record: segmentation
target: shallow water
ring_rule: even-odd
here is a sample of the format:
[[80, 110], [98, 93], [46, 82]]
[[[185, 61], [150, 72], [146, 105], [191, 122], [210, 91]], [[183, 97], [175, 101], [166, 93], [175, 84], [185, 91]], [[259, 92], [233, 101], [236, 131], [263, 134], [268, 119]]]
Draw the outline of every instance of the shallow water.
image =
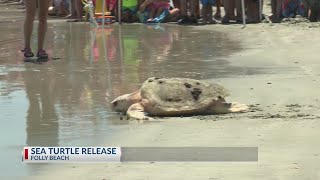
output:
[[[28, 175], [36, 173], [42, 165], [26, 165], [21, 163], [21, 153], [23, 146], [98, 146], [105, 141], [105, 137], [112, 133], [121, 132], [122, 127], [128, 126], [128, 121], [121, 121], [117, 115], [111, 112], [108, 103], [117, 96], [137, 90], [141, 84], [149, 77], [154, 76], [179, 77], [187, 77], [199, 79], [206, 79], [259, 73], [256, 69], [232, 66], [226, 57], [231, 54], [241, 50], [239, 43], [231, 41], [225, 34], [212, 31], [200, 31], [188, 26], [164, 25], [159, 26], [155, 25], [150, 26], [137, 24], [123, 25], [121, 27], [115, 24], [101, 29], [93, 29], [88, 24], [76, 23], [67, 23], [61, 20], [51, 20], [49, 24], [46, 49], [52, 58], [47, 62], [24, 62], [20, 51], [23, 47], [22, 27], [23, 23], [21, 19], [2, 21], [0, 31], [0, 106], [1, 132], [0, 139], [1, 163], [0, 168], [2, 176], [11, 175]], [[36, 44], [36, 33], [34, 33], [32, 44], [35, 50]]]

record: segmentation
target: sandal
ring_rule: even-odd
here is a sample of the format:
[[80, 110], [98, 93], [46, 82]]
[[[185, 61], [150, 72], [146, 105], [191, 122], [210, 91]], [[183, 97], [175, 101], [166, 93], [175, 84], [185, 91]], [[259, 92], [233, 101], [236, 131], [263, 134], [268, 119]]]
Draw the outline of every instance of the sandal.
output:
[[34, 57], [34, 53], [32, 52], [31, 48], [24, 48], [24, 49], [20, 51], [23, 52], [24, 52], [24, 57], [27, 58]]
[[43, 50], [38, 50], [37, 57], [40, 58], [47, 59], [48, 58], [48, 54]]

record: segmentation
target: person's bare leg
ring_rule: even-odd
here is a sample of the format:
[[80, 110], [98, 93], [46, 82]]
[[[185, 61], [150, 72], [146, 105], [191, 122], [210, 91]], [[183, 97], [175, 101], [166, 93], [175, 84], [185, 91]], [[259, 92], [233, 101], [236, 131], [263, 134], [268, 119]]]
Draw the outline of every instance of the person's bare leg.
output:
[[235, 0], [224, 0], [224, 4], [222, 5], [224, 5], [225, 15], [222, 20], [223, 23], [227, 23], [231, 20], [229, 19], [234, 19], [235, 15]]
[[273, 19], [274, 16], [275, 18], [276, 12], [276, 6], [277, 0], [271, 0], [271, 16], [270, 14], [269, 18]]
[[82, 15], [83, 6], [82, 5], [82, 0], [75, 0], [75, 7], [77, 15], [77, 19], [80, 21], [82, 21], [83, 20]]
[[37, 0], [28, 0], [25, 2], [26, 10], [26, 16], [24, 26], [24, 33], [25, 49], [30, 49], [31, 47], [31, 39], [33, 28], [33, 23], [35, 18], [36, 12], [36, 4]]
[[212, 24], [217, 24], [217, 21], [214, 20], [212, 15], [213, 13], [212, 9], [212, 5], [209, 5], [208, 8], [208, 15], [209, 23]]
[[[258, 0], [257, 3], [256, 1], [254, 6], [255, 8], [254, 12], [255, 16], [255, 19], [257, 23], [261, 22], [263, 18], [263, 15], [261, 15], [261, 21], [260, 18], [260, 4]], [[263, 11], [263, 7], [264, 1], [262, 0], [261, 3], [262, 1], [261, 12], [262, 14]]]
[[310, 13], [309, 20], [312, 22], [316, 22], [318, 20], [319, 12], [318, 7], [311, 7], [311, 12]]
[[250, 14], [250, 16], [249, 16], [252, 22], [255, 23], [259, 22], [259, 3], [258, 1], [256, 2], [252, 2], [251, 1], [250, 6], [249, 8], [251, 9]]
[[199, 0], [195, 0], [194, 2], [194, 6], [195, 10], [196, 19], [199, 19], [200, 17], [200, 1]]
[[149, 19], [146, 21], [152, 21], [156, 12], [156, 9], [155, 8], [151, 8], [149, 16]]
[[47, 21], [48, 9], [50, 1], [48, 0], [40, 0], [39, 3], [39, 7], [38, 18], [39, 22], [38, 33], [38, 51], [44, 50], [43, 49], [43, 47], [46, 34], [47, 28]]
[[160, 16], [163, 12], [165, 10], [163, 9], [165, 8], [161, 7], [157, 10], [156, 17]]
[[224, 0], [223, 3], [225, 14], [223, 18], [222, 19], [222, 23], [229, 23], [230, 19], [231, 19], [230, 15], [231, 3], [232, 0]]
[[75, 0], [70, 0], [69, 3], [70, 8], [69, 6], [69, 8], [70, 14], [63, 18], [68, 19], [73, 19], [77, 17], [77, 14], [75, 8]]
[[189, 22], [189, 23], [196, 24], [198, 23], [198, 13], [199, 9], [198, 5], [199, 5], [198, 1], [194, 0], [190, 0], [186, 1], [189, 2], [190, 12], [191, 15], [190, 18], [187, 18]]
[[188, 16], [188, 5], [190, 4], [190, 0], [180, 0], [181, 19], [179, 20], [178, 21], [179, 24], [187, 24], [191, 23], [191, 21], [189, 17]]
[[235, 2], [237, 3], [235, 5], [236, 9], [236, 18], [237, 22], [242, 22], [243, 21], [242, 12], [242, 5], [240, 0], [239, 0]]
[[234, 20], [236, 16], [235, 15], [236, 1], [240, 1], [238, 0], [231, 0], [230, 7], [229, 12], [230, 10], [229, 15], [230, 13], [230, 18]]
[[180, 11], [181, 9], [181, 14], [183, 17], [187, 16], [187, 8], [188, 4], [187, 6], [188, 1], [186, 0], [180, 0], [181, 7]]
[[252, 7], [253, 2], [250, 0], [246, 0], [245, 2], [246, 14], [247, 18], [246, 22], [248, 23], [252, 23], [253, 21], [253, 5]]
[[59, 14], [60, 12], [59, 16], [64, 16], [68, 14], [68, 10], [67, 10], [63, 1], [64, 0], [62, 0], [59, 7]]
[[214, 16], [215, 19], [220, 19], [221, 17], [221, 0], [217, 0], [216, 3], [216, 12]]
[[276, 7], [276, 9], [275, 20], [279, 20], [281, 18], [281, 14], [282, 8], [283, 0], [277, 0]]
[[197, 5], [198, 1], [194, 0], [189, 0], [190, 6], [190, 10], [191, 16], [197, 18], [197, 9], [198, 5], [197, 7], [198, 3]]
[[207, 17], [207, 9], [205, 5], [202, 5], [201, 13], [202, 15], [202, 23], [205, 24], [206, 24], [208, 20], [207, 19], [208, 15]]
[[178, 16], [180, 12], [180, 9], [176, 8], [172, 8], [174, 9], [171, 9], [169, 13], [173, 16]]
[[178, 8], [174, 8], [170, 10], [169, 11], [170, 16], [167, 17], [166, 22], [173, 22], [178, 20], [178, 18], [180, 11]]

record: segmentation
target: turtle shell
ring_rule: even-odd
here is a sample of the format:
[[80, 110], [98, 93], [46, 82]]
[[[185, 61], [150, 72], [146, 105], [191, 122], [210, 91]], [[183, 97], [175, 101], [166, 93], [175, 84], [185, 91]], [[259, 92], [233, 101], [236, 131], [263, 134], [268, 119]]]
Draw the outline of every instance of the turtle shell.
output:
[[149, 103], [145, 106], [145, 110], [152, 115], [166, 116], [183, 115], [198, 113], [205, 113], [209, 106], [211, 105], [220, 98], [223, 98], [229, 95], [229, 91], [220, 85], [203, 81], [186, 78], [154, 78], [150, 78], [144, 82], [141, 88], [141, 95], [142, 99], [146, 99]]

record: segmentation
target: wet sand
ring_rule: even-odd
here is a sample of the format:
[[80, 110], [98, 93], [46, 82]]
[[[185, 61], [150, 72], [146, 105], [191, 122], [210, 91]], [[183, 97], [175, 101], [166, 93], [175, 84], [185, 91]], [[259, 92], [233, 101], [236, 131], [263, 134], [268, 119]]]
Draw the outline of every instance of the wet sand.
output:
[[[259, 147], [259, 161], [250, 163], [145, 163], [99, 164], [64, 164], [33, 166], [25, 165], [32, 170], [28, 173], [17, 173], [29, 175], [30, 179], [116, 179], [272, 179], [298, 180], [303, 179], [320, 179], [320, 146], [318, 142], [320, 123], [320, 99], [319, 95], [320, 83], [320, 65], [318, 53], [320, 46], [320, 32], [318, 27], [309, 27], [309, 24], [275, 25], [264, 24], [249, 25], [243, 30], [240, 25], [219, 25], [192, 27], [178, 27], [174, 25], [164, 26], [165, 32], [155, 28], [136, 25], [129, 25], [104, 31], [92, 37], [99, 37], [93, 41], [98, 50], [110, 49], [106, 55], [96, 56], [88, 50], [81, 52], [74, 49], [86, 49], [86, 44], [92, 42], [91, 29], [83, 30], [86, 26], [79, 24], [66, 25], [57, 20], [50, 22], [49, 39], [55, 42], [55, 46], [49, 48], [60, 60], [39, 64], [21, 62], [21, 57], [18, 52], [8, 51], [7, 47], [17, 47], [17, 43], [13, 42], [2, 45], [1, 58], [1, 119], [7, 119], [15, 123], [3, 122], [1, 137], [7, 136], [12, 131], [23, 134], [14, 136], [17, 141], [12, 147], [10, 143], [1, 144], [1, 149], [14, 159], [20, 158], [20, 153], [23, 146], [32, 144], [53, 145], [136, 146], [209, 146], [213, 147], [254, 146]], [[119, 115], [111, 113], [105, 98], [111, 99], [121, 94], [135, 90], [148, 76], [160, 76], [164, 74], [171, 76], [190, 77], [218, 82], [231, 90], [231, 95], [227, 100], [245, 103], [251, 106], [251, 112], [240, 114], [232, 114], [216, 116], [199, 116], [187, 118], [162, 118], [160, 122], [143, 122], [120, 120]], [[14, 163], [8, 157], [6, 161], [10, 169], [16, 166], [22, 168], [19, 160]], [[161, 39], [152, 39], [155, 32], [162, 37], [168, 36], [175, 40]], [[123, 52], [138, 41], [139, 46], [128, 52]], [[127, 47], [113, 50], [111, 44], [122, 42], [117, 47]], [[151, 42], [156, 40], [163, 43], [160, 49]], [[138, 29], [144, 33], [136, 40], [132, 40], [137, 34]], [[108, 36], [111, 42], [98, 42]], [[19, 39], [19, 30], [12, 36]], [[18, 63], [12, 62], [12, 57], [16, 57]], [[111, 40], [120, 37], [121, 41]], [[169, 43], [173, 42], [171, 47], [166, 47]], [[11, 23], [12, 28], [17, 29], [15, 25]], [[21, 125], [17, 119], [27, 125]], [[45, 138], [39, 140], [39, 134]], [[44, 106], [38, 105], [47, 102]]]
[[317, 53], [320, 47], [319, 40], [320, 34], [317, 29], [307, 29], [265, 25], [251, 25], [243, 31], [237, 26], [217, 26], [195, 27], [196, 30], [205, 29], [212, 29], [226, 32], [233, 39], [240, 41], [245, 50], [228, 56], [227, 61], [234, 66], [243, 67], [258, 67], [267, 69], [268, 74], [243, 75], [234, 75], [231, 71], [229, 77], [211, 79], [221, 83], [231, 90], [232, 94], [228, 100], [242, 102], [251, 105], [252, 112], [240, 114], [186, 118], [164, 118], [160, 123], [146, 123], [140, 124], [133, 121], [128, 121], [131, 125], [124, 131], [113, 137], [112, 145], [125, 146], [207, 146], [220, 147], [239, 146], [243, 147], [256, 145], [259, 149], [259, 161], [254, 163], [126, 163], [120, 164], [58, 165], [53, 177], [50, 169], [39, 178], [54, 179], [57, 175], [67, 179], [71, 178], [84, 179], [264, 179], [268, 180], [273, 179], [320, 179], [320, 146], [318, 142], [320, 122], [320, 101], [319, 96], [320, 80], [320, 64]]

